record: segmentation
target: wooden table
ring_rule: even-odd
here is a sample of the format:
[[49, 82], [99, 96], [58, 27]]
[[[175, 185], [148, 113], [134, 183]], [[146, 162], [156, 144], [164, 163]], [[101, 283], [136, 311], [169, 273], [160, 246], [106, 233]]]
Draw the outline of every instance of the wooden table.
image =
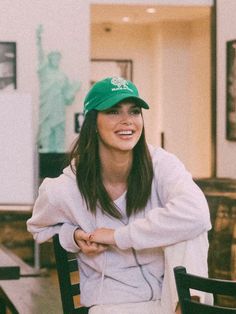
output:
[[[24, 277], [17, 280], [5, 280], [0, 281], [0, 298], [2, 297], [11, 302], [6, 302], [6, 303], [11, 311], [15, 314], [63, 314], [62, 308], [59, 287], [54, 285], [50, 277]], [[5, 313], [0, 310], [0, 313]]]
[[4, 245], [0, 244], [0, 280], [5, 279], [18, 279], [21, 277], [35, 277], [40, 276], [40, 271], [34, 268], [27, 264], [19, 257], [12, 252], [7, 248]]
[[11, 313], [18, 314], [40, 314], [44, 313], [51, 314], [63, 314], [59, 289], [59, 284], [55, 284], [51, 278], [42, 276], [39, 271], [27, 264], [8, 249], [0, 244], [0, 313], [8, 313], [7, 309], [10, 309]]

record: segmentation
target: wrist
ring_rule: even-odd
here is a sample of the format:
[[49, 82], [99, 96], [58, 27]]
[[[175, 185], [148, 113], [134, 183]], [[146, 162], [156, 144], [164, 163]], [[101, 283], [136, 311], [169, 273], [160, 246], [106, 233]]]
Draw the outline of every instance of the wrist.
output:
[[74, 241], [76, 245], [80, 248], [79, 241], [79, 233], [81, 230], [82, 229], [79, 228], [75, 229], [73, 236]]

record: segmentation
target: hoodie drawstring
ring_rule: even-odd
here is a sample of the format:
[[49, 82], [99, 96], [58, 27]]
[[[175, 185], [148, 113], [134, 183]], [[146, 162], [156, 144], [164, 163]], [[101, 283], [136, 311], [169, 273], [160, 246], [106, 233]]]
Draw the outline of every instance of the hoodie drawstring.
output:
[[99, 292], [99, 303], [101, 306], [101, 314], [103, 314], [103, 307], [102, 309], [103, 301], [103, 288], [105, 275], [105, 271], [107, 262], [107, 255], [105, 250], [104, 255], [103, 262], [102, 271], [101, 282]]

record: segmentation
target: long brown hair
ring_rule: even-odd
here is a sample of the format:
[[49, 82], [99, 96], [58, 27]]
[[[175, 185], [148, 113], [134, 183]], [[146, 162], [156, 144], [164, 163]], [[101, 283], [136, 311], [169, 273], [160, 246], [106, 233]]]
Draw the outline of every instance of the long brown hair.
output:
[[[96, 214], [96, 208], [99, 206], [103, 212], [117, 218], [121, 218], [121, 215], [118, 209], [110, 197], [105, 188], [102, 180], [100, 168], [100, 162], [98, 150], [98, 137], [96, 132], [97, 110], [92, 110], [87, 113], [81, 129], [80, 134], [72, 149], [70, 156], [70, 164], [76, 175], [77, 184], [81, 194], [86, 203], [87, 207], [92, 213]], [[133, 213], [135, 213], [143, 209], [146, 205], [151, 192], [151, 188], [153, 176], [153, 169], [152, 162], [145, 138], [144, 127], [141, 136], [138, 142], [134, 148], [133, 161], [129, 176], [127, 182], [126, 207], [126, 211], [128, 218]]]

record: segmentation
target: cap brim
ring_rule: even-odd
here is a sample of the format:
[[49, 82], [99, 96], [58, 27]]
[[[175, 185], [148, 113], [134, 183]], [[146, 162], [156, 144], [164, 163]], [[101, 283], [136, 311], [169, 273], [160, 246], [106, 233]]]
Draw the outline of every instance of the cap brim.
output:
[[139, 106], [145, 109], [149, 109], [149, 105], [142, 99], [140, 97], [131, 95], [127, 95], [127, 93], [123, 94], [115, 95], [113, 97], [109, 97], [108, 99], [97, 105], [95, 109], [99, 111], [102, 111], [110, 108], [123, 101], [128, 100], [126, 99], [132, 100]]

